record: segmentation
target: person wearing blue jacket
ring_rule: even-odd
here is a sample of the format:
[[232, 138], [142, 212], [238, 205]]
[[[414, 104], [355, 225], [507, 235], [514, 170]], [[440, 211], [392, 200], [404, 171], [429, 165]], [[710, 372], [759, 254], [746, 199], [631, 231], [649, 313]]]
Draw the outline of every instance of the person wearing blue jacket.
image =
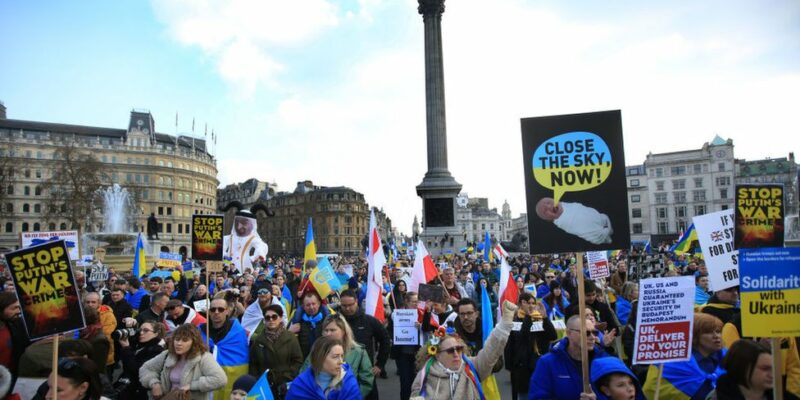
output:
[[625, 365], [621, 360], [615, 357], [602, 357], [594, 360], [591, 365], [590, 381], [598, 400], [645, 400], [642, 388], [636, 377]]
[[597, 332], [592, 321], [585, 321], [587, 334], [587, 338], [581, 338], [580, 331], [580, 317], [576, 315], [569, 318], [567, 322], [567, 336], [551, 346], [550, 352], [539, 359], [529, 385], [529, 400], [546, 400], [557, 399], [562, 400], [593, 399], [595, 395], [582, 393], [583, 381], [581, 370], [581, 359], [580, 340], [586, 340], [590, 361], [609, 356], [596, 344]]
[[628, 281], [623, 286], [621, 295], [617, 297], [616, 308], [616, 314], [621, 326], [627, 325], [627, 323], [631, 309], [632, 301], [638, 298], [639, 290], [637, 283]]
[[286, 395], [286, 400], [361, 400], [362, 398], [356, 378], [348, 365], [344, 363], [344, 350], [342, 342], [336, 339], [323, 336], [314, 342], [309, 355], [311, 366], [293, 380]]

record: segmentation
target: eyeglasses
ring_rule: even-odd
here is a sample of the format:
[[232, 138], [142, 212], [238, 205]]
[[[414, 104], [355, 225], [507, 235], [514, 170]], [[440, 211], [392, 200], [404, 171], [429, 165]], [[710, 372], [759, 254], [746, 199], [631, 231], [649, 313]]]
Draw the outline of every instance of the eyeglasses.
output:
[[456, 345], [458, 346], [454, 346], [447, 349], [441, 349], [440, 351], [444, 353], [447, 353], [451, 355], [455, 354], [457, 351], [459, 354], [463, 354], [464, 348], [464, 346], [460, 345]]
[[[599, 333], [601, 333], [597, 330], [587, 330], [587, 336], [590, 335], [594, 336], [595, 337], [599, 337]], [[580, 332], [580, 329], [574, 329], [570, 328], [569, 330], [575, 332]]]
[[139, 331], [142, 333], [154, 333], [154, 330], [147, 329], [145, 328], [141, 328]]
[[270, 315], [265, 315], [264, 317], [266, 321], [271, 321], [278, 320], [280, 317], [276, 314], [268, 314]]
[[207, 310], [212, 313], [222, 313], [227, 310], [226, 309], [225, 307], [211, 307]]

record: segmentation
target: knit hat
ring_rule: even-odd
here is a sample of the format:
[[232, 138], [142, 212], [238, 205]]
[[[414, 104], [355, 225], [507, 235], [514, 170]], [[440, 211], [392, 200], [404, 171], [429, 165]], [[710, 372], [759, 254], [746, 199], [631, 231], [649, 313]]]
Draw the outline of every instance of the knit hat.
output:
[[250, 375], [242, 375], [233, 383], [232, 391], [241, 390], [249, 393], [257, 381], [257, 378]]

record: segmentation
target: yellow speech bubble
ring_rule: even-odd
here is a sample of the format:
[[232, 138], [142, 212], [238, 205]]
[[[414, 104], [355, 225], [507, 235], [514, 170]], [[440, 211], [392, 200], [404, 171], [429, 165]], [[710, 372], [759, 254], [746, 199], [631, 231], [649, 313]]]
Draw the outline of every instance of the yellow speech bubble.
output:
[[533, 154], [532, 165], [533, 174], [536, 181], [544, 187], [554, 191], [553, 199], [556, 206], [559, 202], [563, 195], [567, 192], [573, 192], [591, 189], [600, 185], [609, 177], [612, 168], [611, 155], [609, 148], [605, 141], [596, 134], [588, 132], [569, 132], [549, 139], [540, 145]]

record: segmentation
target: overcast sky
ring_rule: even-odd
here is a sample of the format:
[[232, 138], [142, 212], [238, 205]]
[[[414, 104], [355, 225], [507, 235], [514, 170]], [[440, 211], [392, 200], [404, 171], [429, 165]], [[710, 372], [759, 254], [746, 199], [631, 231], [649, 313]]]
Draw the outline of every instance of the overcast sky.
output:
[[[402, 232], [409, 233], [413, 216], [421, 214], [421, 202], [414, 189], [426, 172], [423, 25], [413, 0], [271, 0], [79, 1], [29, 2], [0, 0], [0, 98], [8, 108], [8, 118], [125, 128], [131, 108], [148, 108], [154, 115], [157, 131], [174, 135], [177, 112], [179, 133], [189, 132], [195, 118], [195, 135], [202, 138], [205, 124], [219, 134], [216, 153], [221, 186], [253, 177], [276, 182], [282, 190], [292, 190], [297, 181], [308, 179], [323, 186], [346, 185], [364, 194], [369, 204], [384, 208]], [[507, 198], [515, 216], [526, 210], [519, 118], [614, 109], [622, 109], [626, 165], [643, 163], [646, 154], [699, 148], [716, 135], [734, 140], [736, 158], [755, 159], [784, 157], [800, 148], [800, 102], [800, 1], [556, 2], [507, 0], [448, 0], [442, 21], [450, 171], [471, 197], [489, 197], [490, 206], [499, 208]]]

